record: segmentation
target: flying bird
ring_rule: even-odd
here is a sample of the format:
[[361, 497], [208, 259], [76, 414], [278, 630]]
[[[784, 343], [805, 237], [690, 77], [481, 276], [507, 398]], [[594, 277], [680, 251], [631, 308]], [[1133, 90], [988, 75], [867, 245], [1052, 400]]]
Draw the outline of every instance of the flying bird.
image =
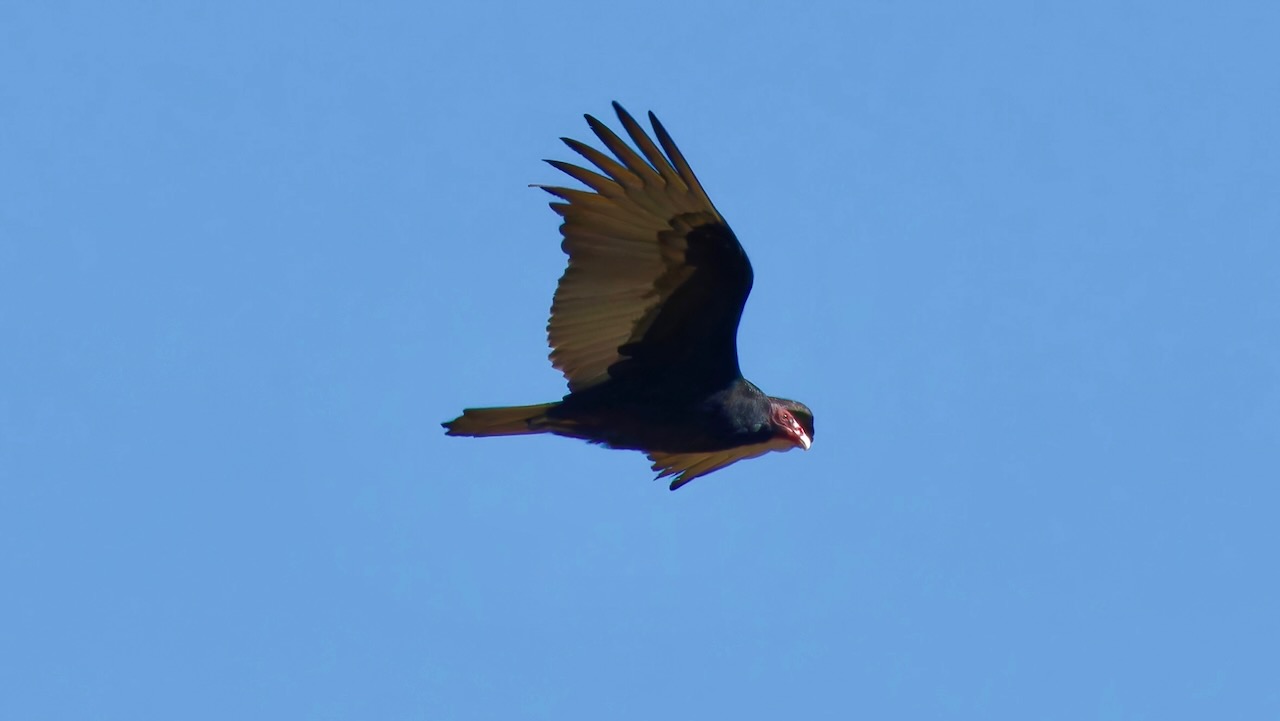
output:
[[658, 145], [617, 102], [612, 105], [635, 150], [591, 114], [584, 117], [591, 129], [612, 156], [574, 139], [561, 140], [596, 168], [592, 170], [556, 160], [545, 161], [591, 190], [538, 185], [556, 198], [550, 207], [564, 219], [561, 229], [568, 264], [554, 295], [548, 327], [551, 364], [566, 376], [570, 393], [558, 402], [524, 406], [466, 409], [460, 417], [443, 424], [449, 435], [479, 437], [549, 433], [647, 453], [659, 478], [671, 477], [670, 490], [738, 461], [792, 448], [810, 449], [814, 433], [814, 415], [803, 403], [767, 395], [740, 374], [736, 331], [753, 282], [753, 271], [743, 247], [707, 195], [675, 143], [652, 112], [648, 114]]

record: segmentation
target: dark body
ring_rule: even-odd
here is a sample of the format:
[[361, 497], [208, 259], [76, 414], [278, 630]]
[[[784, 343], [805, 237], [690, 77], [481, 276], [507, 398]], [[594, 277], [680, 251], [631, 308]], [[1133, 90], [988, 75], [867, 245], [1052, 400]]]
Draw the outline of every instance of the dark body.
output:
[[587, 122], [614, 157], [569, 138], [563, 141], [602, 172], [555, 161], [547, 162], [588, 186], [591, 191], [542, 186], [559, 199], [550, 206], [565, 219], [561, 228], [569, 264], [555, 292], [548, 328], [552, 362], [567, 378], [570, 391], [561, 402], [529, 406], [467, 409], [461, 417], [444, 424], [450, 435], [486, 436], [549, 433], [582, 439], [614, 448], [646, 451], [662, 477], [674, 474], [673, 490], [693, 478], [767, 451], [809, 447], [813, 434], [813, 414], [801, 403], [768, 396], [743, 378], [739, 367], [736, 338], [743, 308], [753, 283], [753, 269], [738, 239], [711, 202], [679, 150], [651, 112], [649, 117], [661, 149], [616, 102], [615, 111], [639, 153], [590, 115]]
[[771, 403], [770, 398], [745, 379], [737, 378], [720, 391], [671, 394], [662, 385], [611, 382], [568, 396], [546, 414], [549, 419], [571, 421], [576, 431], [573, 436], [605, 445], [611, 448], [647, 451], [657, 449], [673, 453], [717, 451], [766, 442], [775, 434], [767, 422]]

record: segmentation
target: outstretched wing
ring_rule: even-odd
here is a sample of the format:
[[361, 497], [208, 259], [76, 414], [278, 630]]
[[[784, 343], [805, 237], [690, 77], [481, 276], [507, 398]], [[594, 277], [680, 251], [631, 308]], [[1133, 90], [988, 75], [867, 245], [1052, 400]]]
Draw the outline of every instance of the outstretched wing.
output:
[[739, 376], [736, 343], [737, 326], [754, 278], [748, 258], [733, 233], [713, 205], [670, 136], [651, 112], [649, 118], [661, 149], [616, 101], [613, 108], [639, 153], [592, 116], [585, 116], [592, 130], [613, 156], [566, 137], [563, 141], [595, 166], [601, 173], [558, 161], [546, 161], [589, 187], [591, 191], [542, 186], [563, 201], [550, 204], [562, 217], [563, 248], [570, 258], [555, 294], [548, 326], [551, 363], [565, 375], [571, 391], [581, 391], [613, 377], [636, 376], [677, 379], [693, 388], [723, 383]]
[[771, 439], [764, 442], [717, 451], [671, 454], [651, 451], [648, 456], [653, 462], [652, 470], [659, 472], [657, 479], [674, 476], [669, 489], [674, 491], [695, 478], [711, 473], [739, 461], [757, 457], [772, 451], [787, 451], [793, 446], [790, 442], [780, 439]]

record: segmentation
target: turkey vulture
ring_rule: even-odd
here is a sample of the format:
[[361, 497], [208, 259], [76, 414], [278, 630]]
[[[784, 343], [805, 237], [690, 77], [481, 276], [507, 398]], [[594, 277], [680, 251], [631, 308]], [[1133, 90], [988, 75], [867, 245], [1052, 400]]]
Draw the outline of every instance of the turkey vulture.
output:
[[565, 375], [570, 392], [561, 401], [528, 406], [466, 409], [458, 419], [442, 424], [450, 435], [475, 437], [548, 433], [581, 439], [612, 448], [645, 451], [660, 478], [672, 476], [671, 490], [737, 461], [795, 447], [809, 449], [814, 433], [813, 414], [804, 403], [768, 396], [741, 376], [735, 340], [743, 308], [753, 283], [753, 271], [745, 252], [656, 116], [648, 115], [660, 148], [617, 102], [612, 105], [639, 154], [593, 116], [585, 116], [590, 128], [614, 157], [573, 139], [561, 140], [601, 172], [550, 159], [548, 163], [591, 189], [584, 190], [538, 185], [558, 199], [550, 205], [562, 218], [563, 249], [570, 259], [554, 296], [548, 328], [551, 364]]

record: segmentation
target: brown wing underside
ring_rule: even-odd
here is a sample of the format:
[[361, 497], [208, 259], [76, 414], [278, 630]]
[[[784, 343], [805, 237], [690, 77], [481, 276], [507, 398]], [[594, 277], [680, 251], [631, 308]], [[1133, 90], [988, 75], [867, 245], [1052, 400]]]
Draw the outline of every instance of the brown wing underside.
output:
[[669, 454], [658, 452], [652, 452], [647, 455], [653, 462], [652, 470], [659, 472], [657, 479], [675, 476], [670, 485], [670, 490], [675, 490], [697, 477], [711, 473], [739, 461], [757, 457], [772, 451], [787, 451], [793, 446], [790, 442], [780, 439], [772, 439], [763, 443], [737, 447], [721, 451], [698, 453]]
[[[580, 391], [609, 379], [609, 368], [628, 356], [623, 347], [640, 345], [655, 323], [670, 340], [688, 342], [700, 329], [731, 324], [729, 351], [736, 371], [736, 326], [751, 283], [750, 265], [737, 242], [665, 130], [651, 113], [650, 118], [662, 149], [655, 144], [634, 119], [615, 103], [618, 116], [639, 154], [595, 118], [586, 116], [591, 128], [615, 158], [570, 138], [563, 141], [605, 174], [557, 161], [547, 161], [591, 189], [543, 188], [564, 201], [550, 204], [564, 219], [561, 229], [568, 265], [555, 294], [548, 329], [551, 362], [566, 376], [571, 391]], [[719, 298], [717, 303], [667, 303], [674, 297]], [[717, 343], [722, 346], [724, 333], [715, 333]]]

